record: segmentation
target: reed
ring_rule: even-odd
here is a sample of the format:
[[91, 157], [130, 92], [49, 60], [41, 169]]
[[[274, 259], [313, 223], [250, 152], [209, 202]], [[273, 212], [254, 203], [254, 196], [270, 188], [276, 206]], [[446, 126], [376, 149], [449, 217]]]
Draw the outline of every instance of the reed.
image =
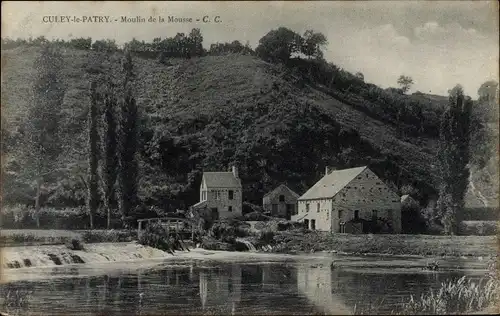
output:
[[409, 301], [403, 305], [401, 314], [413, 314], [417, 315], [426, 314], [461, 314], [485, 310], [498, 300], [498, 296], [499, 286], [498, 282], [495, 278], [483, 279], [478, 282], [468, 279], [465, 276], [460, 279], [443, 283], [437, 291], [432, 291], [417, 298], [411, 296]]
[[[468, 313], [485, 313], [494, 306], [500, 300], [500, 280], [498, 272], [498, 257], [490, 257], [489, 270], [485, 277], [477, 281], [475, 281], [464, 276], [459, 279], [443, 282], [437, 290], [430, 289], [429, 292], [418, 297], [411, 295], [408, 301], [401, 304], [397, 309], [389, 313], [393, 315], [436, 315], [451, 314], [460, 315]], [[355, 305], [353, 311], [353, 315], [365, 315], [388, 314], [382, 310], [383, 305], [383, 301], [377, 304], [371, 304], [367, 306], [364, 304]]]

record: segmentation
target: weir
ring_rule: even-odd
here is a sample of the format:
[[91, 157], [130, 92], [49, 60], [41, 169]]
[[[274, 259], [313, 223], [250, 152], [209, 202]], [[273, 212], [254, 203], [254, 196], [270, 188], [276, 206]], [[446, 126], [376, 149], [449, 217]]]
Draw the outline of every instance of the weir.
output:
[[75, 264], [86, 264], [116, 262], [145, 259], [155, 259], [169, 256], [169, 254], [161, 250], [134, 243], [100, 243], [98, 244], [86, 244], [83, 250], [70, 250], [65, 245], [9, 247], [3, 248], [1, 254], [1, 263], [3, 269], [35, 267], [48, 267]]

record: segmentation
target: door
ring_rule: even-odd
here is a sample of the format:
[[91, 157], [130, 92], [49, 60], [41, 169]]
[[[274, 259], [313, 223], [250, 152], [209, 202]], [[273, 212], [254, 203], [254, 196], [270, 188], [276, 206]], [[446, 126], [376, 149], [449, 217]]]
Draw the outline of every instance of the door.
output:
[[286, 219], [289, 220], [290, 220], [293, 213], [293, 204], [286, 204]]
[[215, 220], [219, 220], [219, 213], [217, 208], [212, 208], [211, 211], [212, 219]]
[[304, 225], [306, 229], [309, 229], [309, 220], [307, 219], [304, 220]]
[[311, 222], [311, 230], [315, 230], [315, 219], [312, 219]]
[[272, 215], [275, 216], [278, 214], [278, 204], [272, 204]]

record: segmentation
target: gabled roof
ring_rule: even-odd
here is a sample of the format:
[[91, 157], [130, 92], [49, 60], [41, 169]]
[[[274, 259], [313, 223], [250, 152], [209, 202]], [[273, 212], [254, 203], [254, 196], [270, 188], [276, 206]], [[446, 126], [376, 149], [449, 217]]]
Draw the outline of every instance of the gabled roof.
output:
[[203, 179], [207, 187], [224, 188], [241, 188], [241, 181], [238, 177], [237, 179], [232, 172], [203, 172]]
[[191, 206], [191, 208], [200, 208], [206, 206], [207, 202], [208, 201], [201, 201]]
[[287, 189], [290, 193], [291, 192], [294, 197], [298, 198], [299, 196], [299, 194], [298, 194], [288, 187], [286, 184], [283, 183], [271, 191], [265, 194], [264, 197], [265, 197], [273, 193], [279, 189], [283, 187]]
[[360, 167], [333, 171], [319, 180], [319, 181], [298, 199], [299, 200], [317, 199], [324, 198], [332, 198], [346, 186], [362, 172], [368, 167], [367, 166]]

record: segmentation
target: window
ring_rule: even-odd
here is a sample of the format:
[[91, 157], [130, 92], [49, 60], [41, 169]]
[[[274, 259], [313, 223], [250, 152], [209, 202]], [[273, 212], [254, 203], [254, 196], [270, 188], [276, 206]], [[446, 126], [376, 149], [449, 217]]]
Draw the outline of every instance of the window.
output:
[[357, 220], [359, 219], [359, 210], [355, 210], [354, 213], [354, 219]]
[[306, 219], [305, 218], [304, 223], [305, 228], [309, 229], [309, 221], [310, 220]]
[[228, 192], [228, 196], [229, 200], [233, 200], [234, 196], [234, 192], [233, 190], [229, 190]]
[[339, 210], [338, 213], [338, 218], [342, 220], [343, 216], [343, 210]]
[[307, 203], [306, 206], [306, 213], [309, 212], [309, 203]]
[[228, 212], [232, 212], [232, 206], [228, 206]]
[[279, 198], [279, 202], [285, 202], [285, 196], [284, 195], [280, 195]]
[[372, 210], [372, 220], [375, 221], [377, 220], [377, 210]]
[[221, 192], [219, 191], [214, 191], [215, 193], [215, 199], [217, 200], [221, 200]]
[[317, 211], [319, 214], [320, 210], [320, 203], [317, 203]]
[[205, 201], [207, 199], [206, 194], [207, 192], [206, 191], [202, 191], [202, 201]]

